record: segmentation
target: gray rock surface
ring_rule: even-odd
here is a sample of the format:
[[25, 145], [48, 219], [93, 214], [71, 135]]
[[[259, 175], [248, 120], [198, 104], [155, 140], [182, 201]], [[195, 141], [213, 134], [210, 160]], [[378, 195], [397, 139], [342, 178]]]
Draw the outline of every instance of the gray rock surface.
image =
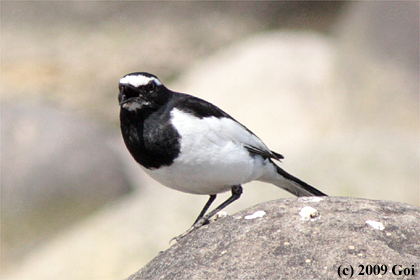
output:
[[[383, 279], [396, 279], [391, 269], [395, 265], [402, 265], [395, 268], [395, 273], [407, 267], [410, 275], [398, 276], [398, 279], [419, 279], [420, 271], [420, 237], [418, 233], [420, 226], [420, 207], [396, 202], [335, 197], [327, 198], [298, 198], [282, 199], [259, 204], [228, 217], [217, 220], [197, 230], [160, 254], [143, 268], [128, 278], [129, 280], [152, 279], [338, 279], [338, 269], [352, 266], [357, 275], [361, 270], [360, 264], [365, 266], [365, 275], [361, 276], [354, 275], [353, 279], [375, 279], [379, 278], [368, 267], [378, 265], [384, 270], [377, 270]], [[312, 207], [312, 219], [303, 213], [305, 207]]]

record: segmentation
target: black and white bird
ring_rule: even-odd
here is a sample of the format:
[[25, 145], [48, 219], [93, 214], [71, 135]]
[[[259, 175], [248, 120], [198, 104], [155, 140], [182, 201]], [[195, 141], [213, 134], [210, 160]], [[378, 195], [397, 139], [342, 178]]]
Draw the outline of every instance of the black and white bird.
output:
[[[297, 196], [325, 196], [325, 194], [286, 172], [274, 163], [274, 160], [282, 160], [283, 156], [271, 150], [252, 132], [218, 107], [206, 101], [190, 95], [174, 92], [165, 87], [157, 77], [151, 74], [143, 72], [136, 72], [124, 76], [119, 82], [119, 97], [121, 130], [124, 141], [133, 158], [139, 163], [144, 171], [157, 181], [170, 188], [187, 193], [211, 196], [193, 225], [192, 229], [204, 224], [219, 211], [235, 200], [239, 198], [242, 192], [241, 185], [256, 180], [271, 183]], [[218, 194], [231, 190], [232, 196], [215, 209], [206, 215], [207, 210]]]

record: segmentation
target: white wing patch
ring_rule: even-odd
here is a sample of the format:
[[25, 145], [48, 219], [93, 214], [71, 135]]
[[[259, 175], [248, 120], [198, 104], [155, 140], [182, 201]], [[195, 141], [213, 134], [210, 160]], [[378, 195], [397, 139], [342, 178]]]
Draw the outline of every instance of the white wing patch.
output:
[[[207, 118], [200, 119], [182, 111], [177, 109], [172, 110], [173, 123], [178, 130], [182, 132], [181, 135], [189, 135], [188, 139], [191, 141], [201, 141], [205, 138], [212, 143], [222, 147], [233, 144], [237, 146], [250, 147], [255, 150], [259, 150], [270, 155], [272, 153], [265, 144], [256, 136], [249, 131], [239, 123], [229, 118], [205, 117]], [[207, 147], [204, 144], [203, 148]]]
[[[229, 118], [224, 118], [208, 117], [203, 119], [203, 120], [207, 125], [210, 131], [215, 134], [214, 136], [220, 140], [225, 141], [229, 140], [238, 145], [246, 147], [254, 148], [256, 150], [260, 150], [268, 154], [272, 154], [268, 148], [258, 137], [251, 133], [239, 123]], [[214, 141], [217, 142], [217, 140]]]
[[157, 78], [153, 77], [149, 77], [142, 75], [127, 75], [120, 79], [119, 83], [122, 84], [127, 84], [137, 87], [146, 85], [150, 83], [150, 81], [154, 81], [156, 85], [162, 85], [162, 84]]

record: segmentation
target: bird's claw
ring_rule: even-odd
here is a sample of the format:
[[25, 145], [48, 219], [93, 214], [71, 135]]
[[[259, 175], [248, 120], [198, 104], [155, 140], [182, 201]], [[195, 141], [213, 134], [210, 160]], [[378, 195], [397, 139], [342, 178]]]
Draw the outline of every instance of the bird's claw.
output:
[[183, 238], [195, 230], [204, 225], [209, 223], [208, 219], [207, 219], [204, 217], [202, 217], [193, 225], [185, 232], [178, 236], [172, 238], [169, 243], [171, 244], [174, 239], [177, 243], [178, 242]]

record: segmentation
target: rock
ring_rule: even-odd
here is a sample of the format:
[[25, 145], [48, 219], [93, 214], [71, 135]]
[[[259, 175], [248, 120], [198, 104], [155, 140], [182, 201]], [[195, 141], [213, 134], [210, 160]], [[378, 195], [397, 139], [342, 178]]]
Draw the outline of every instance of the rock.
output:
[[[420, 225], [420, 207], [396, 202], [334, 197], [320, 197], [283, 199], [262, 203], [225, 218], [218, 220], [200, 228], [157, 256], [143, 268], [128, 278], [129, 280], [152, 279], [339, 279], [338, 270], [353, 267], [354, 273], [365, 272], [361, 279], [378, 279], [370, 269], [377, 265], [377, 274], [381, 274], [383, 279], [393, 279], [397, 277], [392, 272], [393, 265], [396, 273], [405, 270], [409, 275], [397, 279], [418, 279], [420, 272], [420, 236], [418, 232]], [[302, 209], [306, 207], [312, 215], [307, 217]]]
[[121, 159], [109, 143], [111, 137], [96, 124], [86, 119], [43, 103], [26, 99], [24, 102], [2, 104], [2, 177], [2, 206], [1, 210], [2, 240], [3, 257], [9, 261], [3, 261], [3, 265], [14, 259], [20, 259], [37, 245], [54, 236], [60, 230], [78, 220], [109, 202], [114, 200], [130, 190], [131, 186]]
[[203, 1], [184, 3], [155, 1], [151, 2], [125, 2], [97, 2], [35, 2], [27, 3], [11, 2], [3, 6], [2, 37], [5, 43], [2, 47], [2, 100], [9, 99], [14, 100], [18, 97], [38, 95], [63, 105], [79, 109], [83, 108], [100, 115], [104, 120], [116, 122], [117, 108], [115, 104], [118, 80], [122, 75], [136, 71], [146, 71], [154, 73], [166, 80], [174, 78], [194, 63], [228, 45], [258, 32], [282, 28], [306, 28], [323, 31], [331, 30], [336, 17], [340, 15], [339, 10], [344, 4], [340, 2], [281, 2], [277, 1], [213, 2]]
[[345, 108], [350, 120], [349, 125], [354, 125], [353, 129], [359, 131], [361, 126], [370, 127], [385, 127], [388, 131], [392, 130], [413, 131], [417, 136], [417, 143], [419, 131], [418, 120], [419, 108], [418, 104], [419, 78], [419, 3], [414, 1], [382, 1], [376, 2], [368, 1], [350, 2], [347, 9], [338, 22], [336, 35], [338, 46], [337, 74], [341, 77], [337, 82], [342, 83], [341, 88], [347, 106]]
[[[340, 178], [331, 184], [343, 189], [338, 195], [399, 201], [420, 206], [419, 157], [420, 153], [419, 146], [419, 31], [419, 2], [401, 1], [354, 1], [348, 3], [337, 23], [335, 32], [337, 57], [334, 83], [337, 85], [336, 95], [340, 97], [344, 105], [340, 113], [345, 116], [336, 136], [336, 153], [338, 161], [334, 165], [330, 160], [329, 165], [340, 166], [331, 173]], [[323, 160], [327, 157], [321, 155]], [[340, 176], [340, 170], [344, 171]]]

